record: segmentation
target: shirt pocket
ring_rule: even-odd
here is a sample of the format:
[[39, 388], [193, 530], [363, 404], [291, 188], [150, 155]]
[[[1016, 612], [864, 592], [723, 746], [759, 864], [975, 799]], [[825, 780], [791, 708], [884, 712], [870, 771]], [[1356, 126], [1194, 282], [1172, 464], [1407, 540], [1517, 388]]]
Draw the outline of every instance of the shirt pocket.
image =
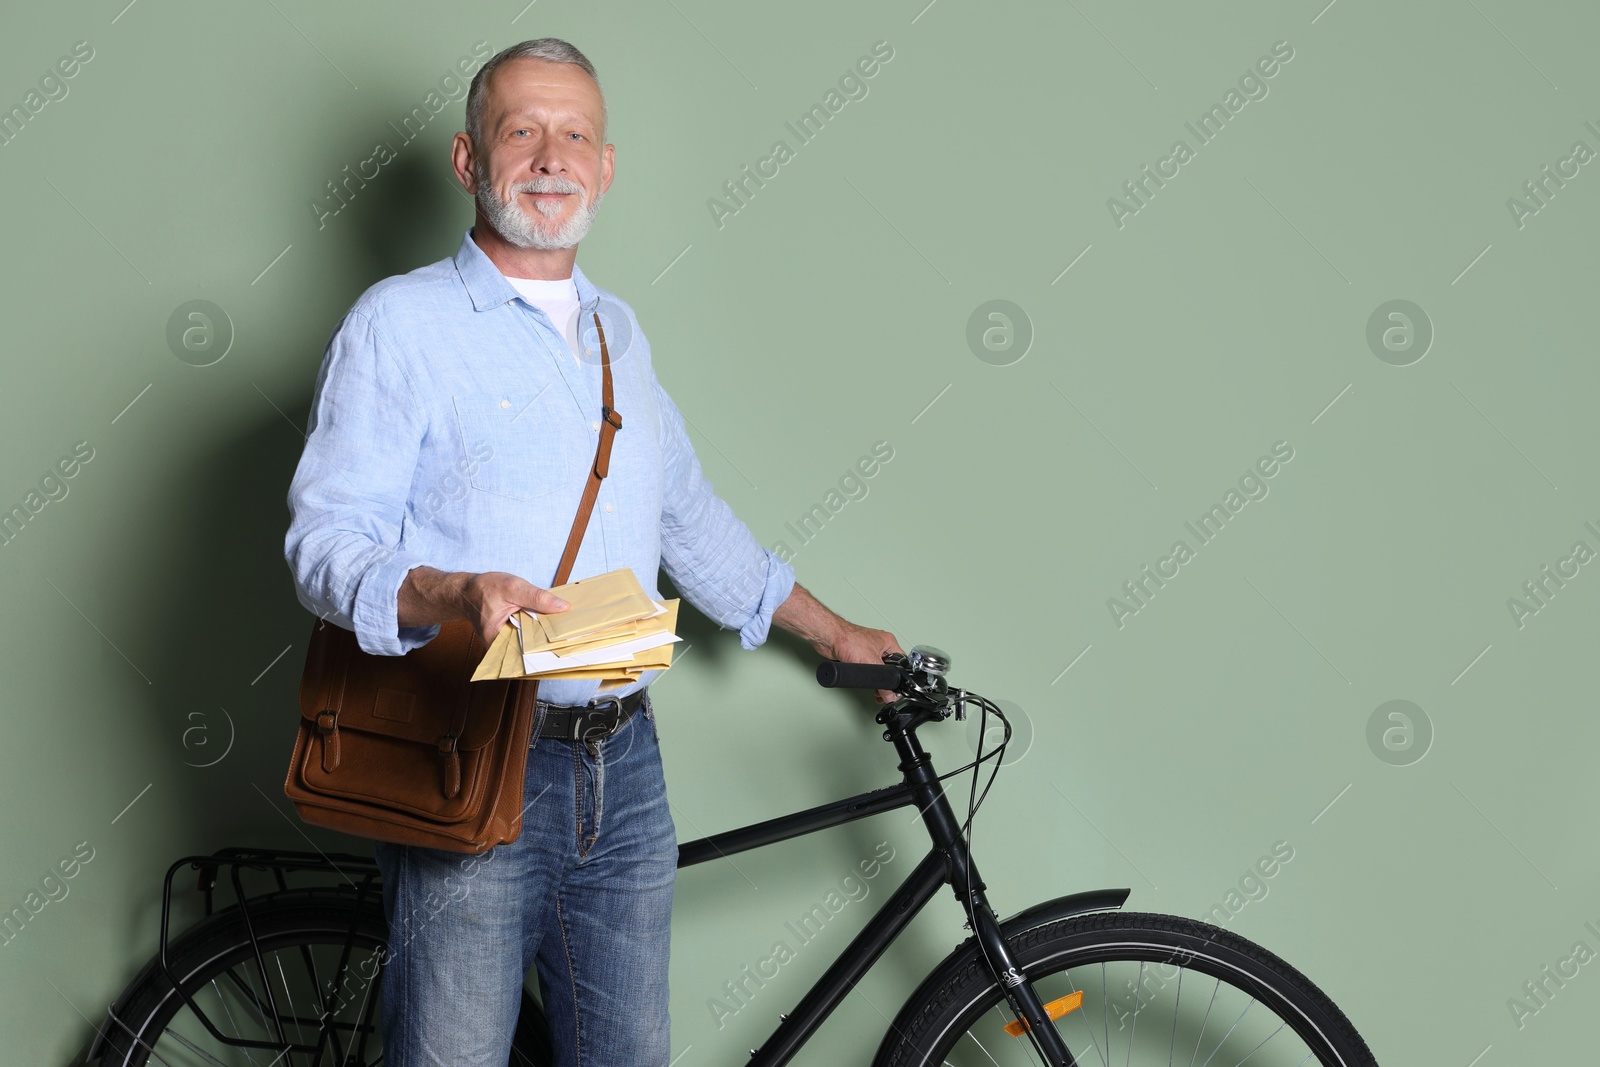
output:
[[474, 489], [519, 501], [546, 501], [581, 482], [581, 460], [576, 454], [570, 436], [540, 401], [545, 393], [457, 394], [453, 400], [468, 481]]

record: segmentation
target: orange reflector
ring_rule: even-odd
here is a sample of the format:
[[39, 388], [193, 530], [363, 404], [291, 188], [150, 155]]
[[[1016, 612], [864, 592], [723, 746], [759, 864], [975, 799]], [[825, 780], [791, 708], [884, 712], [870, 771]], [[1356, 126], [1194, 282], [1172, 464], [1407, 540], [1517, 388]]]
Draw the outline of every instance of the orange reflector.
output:
[[[1043, 1005], [1045, 1011], [1050, 1019], [1057, 1019], [1079, 1008], [1083, 1000], [1083, 991], [1078, 991]], [[1006, 1024], [1004, 1028], [1005, 1032], [1014, 1037], [1020, 1037], [1028, 1028], [1026, 1020], [1017, 1019]]]

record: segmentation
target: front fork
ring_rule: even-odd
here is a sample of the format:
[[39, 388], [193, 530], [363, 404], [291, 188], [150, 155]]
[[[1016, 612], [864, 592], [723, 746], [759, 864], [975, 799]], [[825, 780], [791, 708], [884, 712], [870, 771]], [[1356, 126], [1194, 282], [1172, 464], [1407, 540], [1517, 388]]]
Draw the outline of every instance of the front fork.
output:
[[1000, 932], [998, 923], [983, 894], [981, 882], [972, 871], [974, 882], [968, 899], [972, 902], [967, 913], [977, 921], [974, 932], [985, 960], [999, 984], [1014, 1015], [1027, 1023], [1026, 1037], [1032, 1041], [1045, 1062], [1060, 1067], [1077, 1067], [1077, 1062], [1063, 1040], [1033, 987], [1021, 970]]
[[913, 734], [891, 730], [891, 736], [902, 757], [901, 769], [917, 797], [918, 807], [938, 849], [945, 855], [950, 884], [968, 919], [966, 925], [971, 929], [984, 959], [1016, 1017], [1026, 1023], [1026, 1038], [1032, 1042], [1045, 1063], [1061, 1067], [1077, 1067], [1077, 1063], [1002, 935], [997, 920], [984, 892], [984, 885], [973, 864], [958, 823], [928, 759]]

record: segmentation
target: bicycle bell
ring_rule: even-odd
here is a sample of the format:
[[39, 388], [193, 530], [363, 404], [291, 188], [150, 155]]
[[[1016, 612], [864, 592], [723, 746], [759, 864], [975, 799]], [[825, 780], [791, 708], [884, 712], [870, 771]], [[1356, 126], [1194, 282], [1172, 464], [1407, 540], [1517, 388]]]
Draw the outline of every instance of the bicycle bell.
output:
[[910, 662], [913, 669], [932, 678], [942, 678], [947, 674], [950, 667], [950, 656], [938, 648], [928, 645], [918, 645], [913, 647], [910, 654]]

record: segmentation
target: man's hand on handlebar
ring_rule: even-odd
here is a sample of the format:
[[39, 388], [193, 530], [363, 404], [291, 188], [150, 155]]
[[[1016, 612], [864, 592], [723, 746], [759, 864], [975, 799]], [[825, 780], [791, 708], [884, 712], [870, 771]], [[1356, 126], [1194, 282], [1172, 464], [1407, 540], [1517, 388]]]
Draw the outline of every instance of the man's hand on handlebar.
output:
[[[841, 620], [843, 624], [839, 637], [826, 649], [818, 648], [819, 653], [826, 658], [848, 663], [881, 664], [884, 653], [904, 653], [894, 636], [889, 632], [860, 626]], [[875, 698], [878, 703], [886, 703], [896, 698], [892, 691], [875, 689]]]
[[[797, 582], [788, 597], [773, 613], [773, 623], [807, 640], [821, 658], [848, 662], [881, 663], [883, 653], [902, 651], [894, 636], [886, 631], [859, 626], [844, 619], [826, 607]], [[894, 694], [886, 690], [878, 690], [875, 697], [880, 704], [894, 700]]]

